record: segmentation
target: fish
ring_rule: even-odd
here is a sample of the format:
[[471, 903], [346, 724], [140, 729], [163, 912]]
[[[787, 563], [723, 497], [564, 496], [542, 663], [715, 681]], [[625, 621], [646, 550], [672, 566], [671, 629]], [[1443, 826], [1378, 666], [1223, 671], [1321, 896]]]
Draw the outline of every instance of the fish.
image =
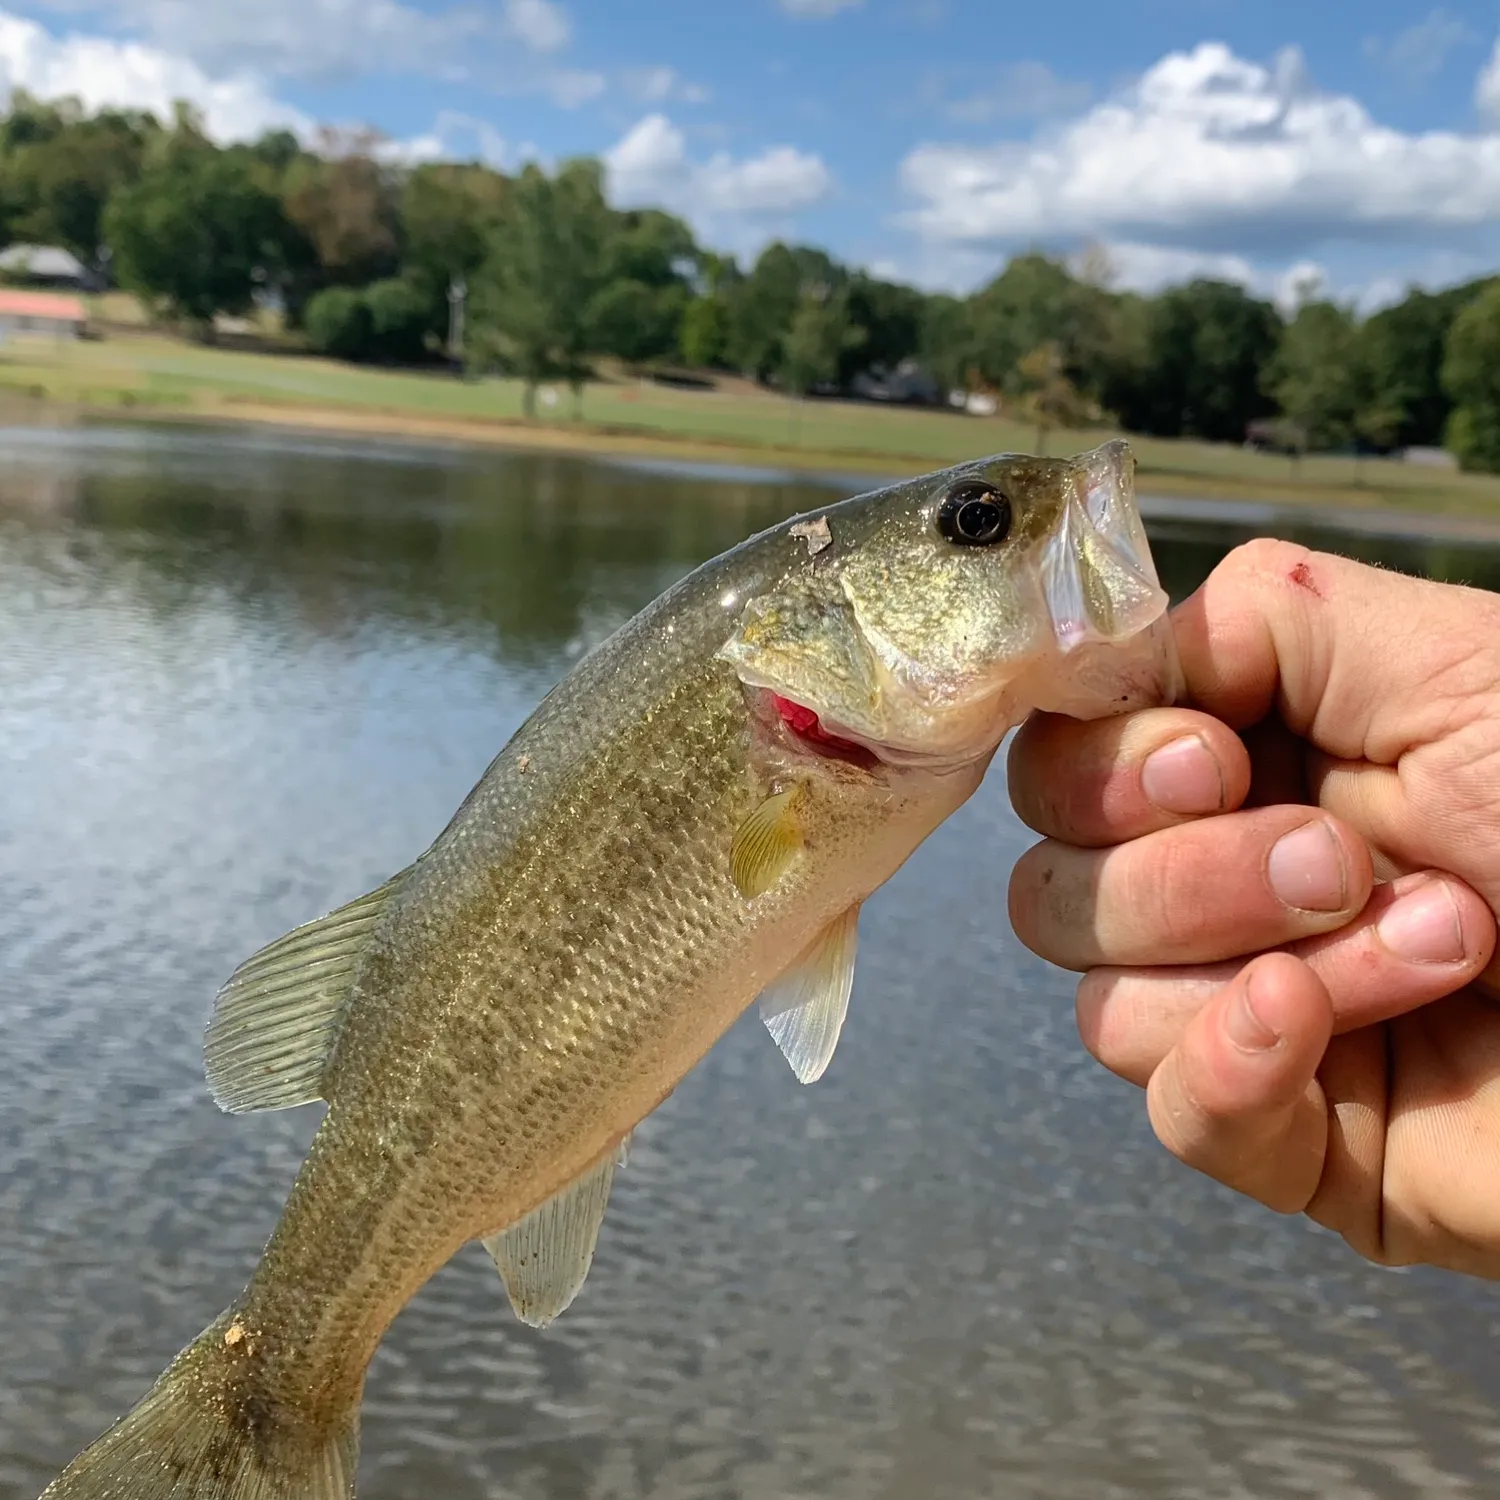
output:
[[205, 1072], [214, 1101], [229, 1113], [327, 1105], [277, 1225], [243, 1292], [175, 1360], [139, 1402], [49, 1485], [43, 1500], [337, 1500], [354, 1495], [365, 1368], [395, 1315], [445, 1262], [473, 1240], [487, 1249], [516, 1315], [538, 1328], [562, 1314], [582, 1288], [629, 1137], [752, 1003], [799, 1081], [810, 1085], [828, 1069], [849, 1009], [862, 905], [978, 787], [1006, 733], [1035, 709], [1091, 718], [1172, 701], [1182, 689], [1166, 606], [1138, 509], [1130, 448], [1118, 441], [1070, 459], [1001, 454], [853, 497], [771, 527], [687, 575], [576, 664], [510, 739], [427, 851], [376, 889], [276, 940], [236, 968], [215, 999], [205, 1038]]

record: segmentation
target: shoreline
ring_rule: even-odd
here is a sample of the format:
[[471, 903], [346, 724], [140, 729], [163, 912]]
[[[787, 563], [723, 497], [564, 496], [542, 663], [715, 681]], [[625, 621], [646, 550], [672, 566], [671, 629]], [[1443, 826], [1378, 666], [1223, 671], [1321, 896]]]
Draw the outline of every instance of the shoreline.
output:
[[[291, 351], [281, 353], [196, 345], [145, 331], [71, 343], [12, 342], [0, 351], [0, 420], [32, 423], [211, 424], [456, 446], [696, 464], [858, 484], [915, 476], [995, 453], [1035, 451], [1037, 433], [1007, 417], [976, 418], [941, 410], [830, 399], [798, 402], [729, 378], [710, 390], [689, 392], [641, 378], [603, 378], [586, 386], [580, 421], [562, 416], [563, 391], [543, 391], [544, 417], [525, 416], [521, 382], [500, 376], [468, 381], [427, 370], [358, 366]], [[1081, 452], [1120, 435], [1132, 444], [1141, 494], [1297, 511], [1364, 512], [1500, 521], [1500, 478], [1386, 459], [1317, 454], [1295, 459], [1187, 438], [1159, 438], [1102, 428], [1048, 433], [1045, 451], [1057, 455]]]
[[[656, 432], [587, 421], [550, 423], [522, 418], [443, 416], [410, 411], [230, 398], [211, 406], [196, 407], [153, 402], [75, 403], [24, 397], [5, 402], [5, 410], [97, 424], [213, 426], [281, 429], [349, 437], [373, 437], [440, 446], [686, 463], [765, 471], [789, 478], [840, 478], [888, 483], [941, 468], [929, 456], [738, 442], [733, 439]], [[1371, 485], [1343, 485], [1177, 471], [1143, 461], [1137, 454], [1137, 482], [1142, 498], [1253, 510], [1258, 513], [1302, 513], [1323, 509], [1406, 518], [1402, 533], [1421, 534], [1411, 523], [1423, 521], [1462, 521], [1461, 534], [1500, 536], [1500, 508], [1454, 505], [1439, 491], [1421, 505]], [[1059, 443], [1056, 456], [1075, 450]]]

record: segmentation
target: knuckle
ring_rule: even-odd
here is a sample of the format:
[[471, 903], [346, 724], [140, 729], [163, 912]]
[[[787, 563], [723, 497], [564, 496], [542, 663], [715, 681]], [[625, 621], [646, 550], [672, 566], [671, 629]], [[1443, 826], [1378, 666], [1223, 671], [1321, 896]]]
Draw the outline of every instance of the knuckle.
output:
[[1246, 579], [1275, 576], [1283, 579], [1296, 576], [1309, 567], [1314, 557], [1312, 550], [1301, 544], [1277, 538], [1262, 537], [1249, 540], [1233, 548], [1215, 569], [1215, 574]]

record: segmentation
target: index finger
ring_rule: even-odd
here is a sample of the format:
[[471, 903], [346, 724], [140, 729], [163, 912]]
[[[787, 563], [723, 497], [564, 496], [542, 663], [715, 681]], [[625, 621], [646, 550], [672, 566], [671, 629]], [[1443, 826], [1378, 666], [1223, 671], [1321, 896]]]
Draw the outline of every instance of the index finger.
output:
[[1008, 790], [1018, 816], [1036, 832], [1065, 843], [1091, 848], [1112, 845], [1201, 817], [1236, 810], [1244, 801], [1252, 779], [1249, 756], [1241, 740], [1218, 719], [1189, 709], [1163, 708], [1087, 722], [1050, 714], [1034, 714], [1012, 741], [1008, 759]]
[[1338, 759], [1392, 765], [1409, 749], [1452, 731], [1456, 704], [1496, 691], [1500, 674], [1500, 599], [1485, 591], [1413, 578], [1283, 541], [1261, 539], [1236, 547], [1171, 617], [1190, 702], [1241, 728], [1258, 721], [1274, 708], [1292, 731]]

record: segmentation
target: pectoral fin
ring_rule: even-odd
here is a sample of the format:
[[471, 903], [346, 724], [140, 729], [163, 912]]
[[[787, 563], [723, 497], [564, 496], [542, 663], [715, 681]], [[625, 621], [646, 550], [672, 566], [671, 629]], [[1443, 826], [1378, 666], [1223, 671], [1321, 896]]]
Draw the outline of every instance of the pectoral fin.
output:
[[803, 836], [796, 814], [796, 806], [801, 794], [798, 786], [767, 797], [736, 831], [731, 844], [731, 874], [737, 888], [746, 899], [752, 899], [770, 890], [793, 863], [803, 848]]
[[496, 1265], [516, 1315], [531, 1326], [542, 1327], [554, 1320], [572, 1303], [588, 1274], [616, 1168], [625, 1164], [628, 1136], [613, 1153], [513, 1226], [481, 1241]]
[[762, 994], [759, 1001], [762, 1020], [801, 1082], [808, 1085], [822, 1076], [833, 1056], [846, 1015], [856, 961], [858, 905], [843, 913], [823, 931], [798, 962]]

